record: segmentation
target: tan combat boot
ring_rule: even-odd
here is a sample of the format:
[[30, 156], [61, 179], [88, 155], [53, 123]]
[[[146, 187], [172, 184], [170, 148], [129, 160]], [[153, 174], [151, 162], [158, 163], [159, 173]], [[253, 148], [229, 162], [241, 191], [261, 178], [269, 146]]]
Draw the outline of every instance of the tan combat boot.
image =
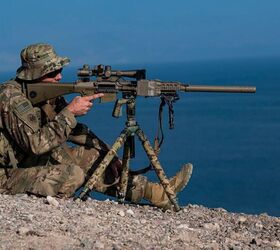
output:
[[[145, 191], [144, 196], [143, 198], [151, 202], [154, 206], [165, 209], [170, 209], [171, 207], [171, 203], [163, 188], [161, 184], [157, 183], [147, 182], [145, 187]], [[176, 194], [182, 190], [188, 183], [192, 173], [193, 167], [193, 165], [189, 163], [190, 164], [185, 164], [182, 168], [175, 176], [170, 179], [170, 184], [173, 189], [175, 193]]]

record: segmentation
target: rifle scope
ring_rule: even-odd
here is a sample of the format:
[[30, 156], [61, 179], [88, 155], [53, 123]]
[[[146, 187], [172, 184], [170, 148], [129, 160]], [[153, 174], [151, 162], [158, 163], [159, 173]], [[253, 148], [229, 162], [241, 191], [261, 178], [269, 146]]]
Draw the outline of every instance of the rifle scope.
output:
[[137, 80], [147, 79], [146, 78], [146, 71], [145, 69], [135, 70], [112, 70], [111, 66], [107, 65], [105, 66], [100, 64], [91, 69], [89, 65], [85, 64], [80, 70], [79, 68], [77, 75], [81, 78], [89, 78], [93, 76], [98, 77], [104, 79], [108, 79], [111, 77], [115, 77], [119, 78], [124, 77], [133, 78]]

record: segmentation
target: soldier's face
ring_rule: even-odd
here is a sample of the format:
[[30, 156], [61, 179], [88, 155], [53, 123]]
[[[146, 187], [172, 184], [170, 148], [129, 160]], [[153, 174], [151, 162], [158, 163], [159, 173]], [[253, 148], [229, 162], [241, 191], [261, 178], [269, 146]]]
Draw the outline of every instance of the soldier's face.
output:
[[50, 73], [43, 77], [41, 81], [44, 82], [48, 82], [55, 83], [59, 82], [62, 78], [62, 69], [60, 70], [58, 70]]

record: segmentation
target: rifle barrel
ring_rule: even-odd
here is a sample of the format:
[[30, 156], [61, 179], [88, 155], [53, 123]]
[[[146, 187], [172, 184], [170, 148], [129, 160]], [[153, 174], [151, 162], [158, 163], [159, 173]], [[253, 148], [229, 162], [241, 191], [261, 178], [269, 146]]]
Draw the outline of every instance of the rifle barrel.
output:
[[216, 86], [198, 85], [181, 85], [182, 87], [182, 91], [189, 92], [215, 92], [234, 93], [255, 93], [256, 91], [256, 87], [248, 86]]

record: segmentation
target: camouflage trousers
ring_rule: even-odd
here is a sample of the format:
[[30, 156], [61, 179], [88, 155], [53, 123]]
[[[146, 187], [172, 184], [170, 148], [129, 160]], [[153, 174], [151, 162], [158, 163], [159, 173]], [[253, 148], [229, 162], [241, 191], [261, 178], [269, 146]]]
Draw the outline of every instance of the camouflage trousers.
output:
[[[68, 197], [72, 196], [77, 189], [82, 186], [87, 177], [94, 171], [103, 157], [102, 156], [101, 151], [95, 148], [88, 148], [83, 146], [79, 146], [71, 148], [67, 146], [56, 149], [52, 154], [53, 161], [45, 166], [38, 166], [23, 168], [0, 169], [0, 190], [5, 193], [11, 194], [24, 193], [29, 193], [44, 196], [51, 195], [49, 196]], [[117, 191], [116, 186], [117, 185], [109, 186], [117, 180], [120, 174], [120, 161], [116, 158], [107, 169], [104, 175], [103, 184], [99, 186], [95, 187], [96, 191], [115, 196]], [[128, 187], [129, 200], [137, 202], [138, 198], [134, 199], [135, 194]], [[140, 193], [137, 190], [137, 197], [143, 196], [143, 189], [141, 184]], [[140, 180], [139, 177], [130, 180], [129, 182], [135, 186], [135, 181]]]
[[[92, 153], [91, 156], [92, 162], [98, 155], [97, 150], [93, 149], [87, 150], [83, 147], [78, 147], [74, 149], [68, 148], [67, 153], [65, 149], [59, 148], [52, 153], [52, 160], [45, 165], [45, 160], [42, 156], [40, 160], [36, 159], [38, 165], [33, 167], [25, 167], [13, 169], [7, 169], [6, 173], [2, 171], [2, 179], [4, 173], [6, 177], [6, 182], [3, 181], [2, 188], [6, 189], [8, 193], [13, 193], [11, 194], [28, 192], [45, 196], [46, 195], [52, 195], [64, 194], [67, 196], [74, 192], [77, 187], [82, 185], [84, 181], [86, 173], [89, 167], [90, 162], [86, 162], [87, 158], [87, 153]], [[32, 159], [28, 159], [26, 165], [32, 166]], [[80, 158], [76, 158], [75, 156], [80, 156]]]

